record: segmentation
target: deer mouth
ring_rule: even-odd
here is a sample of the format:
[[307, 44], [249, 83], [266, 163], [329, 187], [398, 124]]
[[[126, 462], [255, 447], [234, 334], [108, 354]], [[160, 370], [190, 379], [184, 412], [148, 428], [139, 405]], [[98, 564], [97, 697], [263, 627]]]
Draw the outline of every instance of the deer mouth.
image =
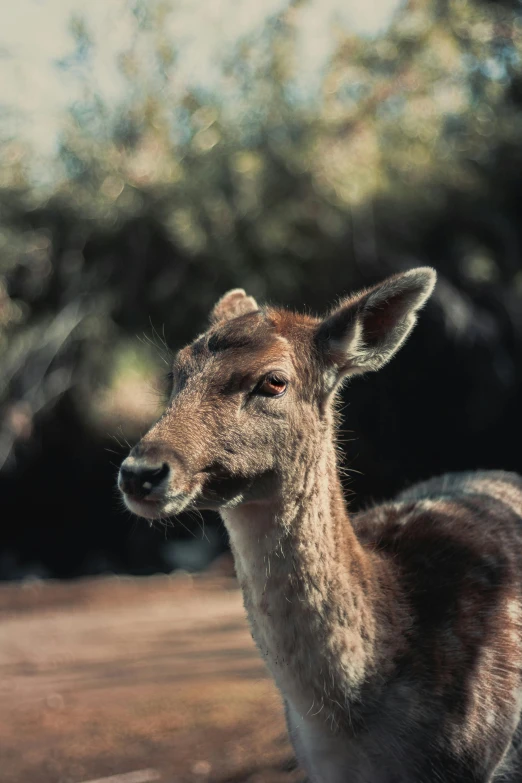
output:
[[124, 502], [126, 506], [130, 511], [138, 516], [151, 520], [164, 518], [178, 514], [190, 507], [197, 492], [190, 494], [184, 492], [174, 495], [139, 497], [123, 493]]
[[274, 471], [269, 471], [251, 476], [240, 476], [228, 474], [224, 471], [207, 471], [207, 475], [200, 492], [194, 499], [193, 506], [200, 510], [218, 510], [233, 507], [249, 501], [273, 495], [276, 482], [276, 476]]
[[274, 475], [271, 471], [258, 476], [250, 477], [229, 475], [225, 470], [213, 466], [195, 475], [190, 486], [180, 491], [169, 487], [162, 491], [158, 489], [144, 496], [121, 489], [126, 508], [138, 516], [151, 520], [174, 516], [186, 510], [209, 510], [218, 511], [224, 508], [234, 507], [244, 502], [269, 495], [273, 492]]
[[162, 515], [162, 509], [165, 501], [151, 498], [141, 498], [123, 493], [123, 498], [126, 506], [131, 512], [139, 516], [151, 519], [155, 519]]

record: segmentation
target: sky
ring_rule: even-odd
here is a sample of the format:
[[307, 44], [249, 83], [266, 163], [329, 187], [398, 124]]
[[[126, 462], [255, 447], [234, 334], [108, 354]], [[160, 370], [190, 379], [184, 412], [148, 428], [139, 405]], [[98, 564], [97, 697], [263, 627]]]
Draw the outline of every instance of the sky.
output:
[[[82, 96], [82, 83], [77, 71], [66, 72], [57, 63], [74, 52], [74, 41], [70, 31], [70, 19], [75, 16], [83, 18], [94, 43], [92, 61], [89, 66], [89, 77], [105, 100], [118, 102], [127, 87], [118, 70], [118, 56], [128, 50], [135, 28], [132, 12], [132, 0], [16, 0], [0, 4], [0, 109], [4, 110], [0, 123], [1, 136], [14, 136], [30, 142], [37, 156], [51, 158], [55, 152], [57, 135], [67, 107]], [[257, 34], [271, 17], [288, 8], [290, 0], [174, 0], [172, 13], [166, 18], [167, 34], [172, 37], [178, 51], [177, 78], [188, 86], [217, 87], [220, 61], [230, 48], [244, 37]], [[402, 0], [307, 0], [297, 10], [300, 82], [309, 90], [315, 89], [336, 42], [335, 30], [340, 28], [367, 36], [373, 36], [385, 30]]]

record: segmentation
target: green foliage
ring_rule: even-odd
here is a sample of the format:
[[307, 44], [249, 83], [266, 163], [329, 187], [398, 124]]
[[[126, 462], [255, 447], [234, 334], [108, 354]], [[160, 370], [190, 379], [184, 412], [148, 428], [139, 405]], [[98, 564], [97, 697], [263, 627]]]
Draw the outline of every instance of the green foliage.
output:
[[[31, 179], [32, 152], [14, 138], [3, 138], [0, 201], [0, 400], [5, 414], [0, 439], [0, 464], [4, 464], [17, 440], [31, 435], [34, 418], [67, 392], [82, 402], [81, 417], [101, 384], [107, 383], [122, 343], [156, 324], [174, 347], [194, 334], [214, 301], [228, 287], [241, 285], [259, 298], [322, 308], [353, 284], [373, 278], [383, 254], [425, 256], [428, 229], [453, 216], [451, 203], [473, 213], [473, 204], [489, 202], [493, 213], [512, 221], [509, 193], [520, 170], [522, 13], [508, 4], [411, 0], [403, 5], [387, 32], [373, 40], [332, 30], [337, 45], [317, 90], [303, 91], [298, 42], [300, 16], [307, 3], [294, 3], [254, 37], [244, 38], [225, 53], [213, 89], [187, 90], [177, 79], [178, 49], [172, 23], [177, 6], [156, 0], [133, 4], [135, 31], [119, 64], [128, 89], [116, 106], [102, 99], [88, 70], [96, 45], [81, 17], [70, 22], [77, 49], [60, 67], [80, 73], [83, 94], [64, 119], [51, 185], [42, 186]], [[467, 236], [463, 272], [479, 282], [494, 279], [505, 260]], [[510, 270], [514, 285], [522, 288], [519, 267]]]

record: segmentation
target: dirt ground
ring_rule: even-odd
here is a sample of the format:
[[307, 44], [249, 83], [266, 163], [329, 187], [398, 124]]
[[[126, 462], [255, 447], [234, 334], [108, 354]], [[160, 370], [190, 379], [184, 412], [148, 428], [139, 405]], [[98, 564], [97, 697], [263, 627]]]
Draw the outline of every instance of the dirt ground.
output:
[[285, 732], [281, 703], [250, 638], [236, 582], [228, 576], [179, 576], [145, 578], [104, 578], [67, 583], [45, 582], [0, 586], [0, 780], [4, 783], [81, 783], [116, 776], [110, 783], [190, 783], [294, 783], [303, 777], [295, 767]]

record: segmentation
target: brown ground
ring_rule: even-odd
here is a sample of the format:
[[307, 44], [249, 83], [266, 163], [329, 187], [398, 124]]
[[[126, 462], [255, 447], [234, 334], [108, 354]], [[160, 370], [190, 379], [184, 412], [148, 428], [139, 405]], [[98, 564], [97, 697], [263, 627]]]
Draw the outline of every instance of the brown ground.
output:
[[1, 783], [79, 783], [113, 775], [148, 770], [135, 775], [135, 780], [155, 778], [162, 783], [294, 783], [302, 778], [292, 766], [292, 755], [287, 741], [279, 698], [259, 658], [248, 631], [237, 586], [231, 578], [219, 576], [177, 576], [134, 579], [107, 578], [69, 583], [41, 583], [0, 587], [0, 776]]

